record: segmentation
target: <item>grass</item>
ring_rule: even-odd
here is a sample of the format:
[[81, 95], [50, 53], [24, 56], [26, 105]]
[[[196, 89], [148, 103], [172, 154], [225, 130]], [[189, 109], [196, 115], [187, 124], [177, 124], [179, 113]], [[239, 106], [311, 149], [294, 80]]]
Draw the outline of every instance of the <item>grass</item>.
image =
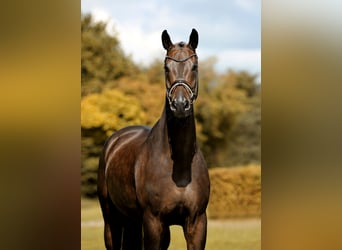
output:
[[[261, 224], [260, 219], [238, 219], [234, 220], [208, 220], [208, 228], [206, 250], [224, 250], [228, 249], [235, 250], [261, 250]], [[81, 250], [101, 250], [105, 249], [103, 237], [103, 224], [102, 217], [98, 201], [96, 200], [81, 199]], [[169, 249], [172, 250], [177, 250], [186, 249], [186, 245], [184, 240], [182, 228], [178, 226], [171, 226], [171, 243]]]

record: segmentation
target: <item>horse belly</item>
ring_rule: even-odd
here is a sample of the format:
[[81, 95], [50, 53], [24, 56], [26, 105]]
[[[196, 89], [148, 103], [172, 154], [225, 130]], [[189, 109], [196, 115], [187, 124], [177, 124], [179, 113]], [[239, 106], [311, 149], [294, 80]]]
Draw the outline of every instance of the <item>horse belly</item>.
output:
[[113, 137], [112, 140], [108, 144], [106, 155], [106, 163], [105, 174], [109, 197], [120, 212], [131, 218], [140, 216], [140, 213], [137, 207], [137, 200], [136, 196], [134, 172], [135, 161], [139, 150], [146, 136], [146, 129], [142, 129], [128, 130], [127, 132], [119, 134], [117, 137]]

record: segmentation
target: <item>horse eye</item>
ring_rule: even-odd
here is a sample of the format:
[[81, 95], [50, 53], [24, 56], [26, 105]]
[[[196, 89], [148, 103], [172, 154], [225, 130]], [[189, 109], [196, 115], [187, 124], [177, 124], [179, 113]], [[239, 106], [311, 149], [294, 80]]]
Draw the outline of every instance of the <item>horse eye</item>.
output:
[[164, 66], [165, 73], [168, 73], [170, 71], [167, 65]]
[[196, 64], [195, 63], [192, 67], [192, 71], [196, 71], [198, 69], [198, 65]]

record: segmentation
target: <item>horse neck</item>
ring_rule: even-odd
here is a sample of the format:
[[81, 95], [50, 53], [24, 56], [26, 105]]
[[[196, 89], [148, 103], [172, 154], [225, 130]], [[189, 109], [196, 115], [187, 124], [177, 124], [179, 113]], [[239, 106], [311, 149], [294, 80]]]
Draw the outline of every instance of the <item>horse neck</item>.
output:
[[173, 168], [172, 177], [177, 186], [183, 187], [191, 182], [191, 170], [192, 160], [195, 154], [196, 150], [196, 135], [194, 114], [192, 109], [191, 113], [188, 117], [184, 118], [179, 118], [175, 117], [167, 104], [165, 104], [163, 115], [165, 121], [164, 136], [168, 138], [167, 142], [169, 145], [170, 154], [173, 161]]

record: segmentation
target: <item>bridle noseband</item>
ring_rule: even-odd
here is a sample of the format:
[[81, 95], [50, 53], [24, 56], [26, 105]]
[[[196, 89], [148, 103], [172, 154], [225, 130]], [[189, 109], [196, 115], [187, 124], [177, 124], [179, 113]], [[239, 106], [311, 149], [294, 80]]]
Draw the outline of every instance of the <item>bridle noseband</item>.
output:
[[171, 97], [171, 96], [176, 87], [181, 86], [183, 86], [187, 91], [190, 95], [190, 100], [191, 100], [190, 104], [192, 104], [195, 98], [195, 96], [194, 92], [189, 85], [189, 84], [182, 80], [176, 80], [172, 85], [167, 91], [167, 96], [170, 106], [172, 102]]
[[[171, 96], [174, 90], [179, 86], [183, 86], [189, 94], [190, 96], [191, 103], [190, 101], [190, 103], [191, 105], [196, 98], [195, 90], [191, 88], [188, 82], [184, 80], [177, 80], [173, 82], [170, 88], [167, 88], [167, 96], [170, 106], [172, 102], [171, 97]], [[184, 59], [176, 59], [172, 57], [168, 56], [165, 57], [165, 60], [164, 62], [165, 64], [167, 59], [172, 60], [178, 63], [184, 62], [195, 56], [197, 59], [197, 55], [198, 54], [194, 53]], [[196, 83], [197, 85], [197, 82]]]

